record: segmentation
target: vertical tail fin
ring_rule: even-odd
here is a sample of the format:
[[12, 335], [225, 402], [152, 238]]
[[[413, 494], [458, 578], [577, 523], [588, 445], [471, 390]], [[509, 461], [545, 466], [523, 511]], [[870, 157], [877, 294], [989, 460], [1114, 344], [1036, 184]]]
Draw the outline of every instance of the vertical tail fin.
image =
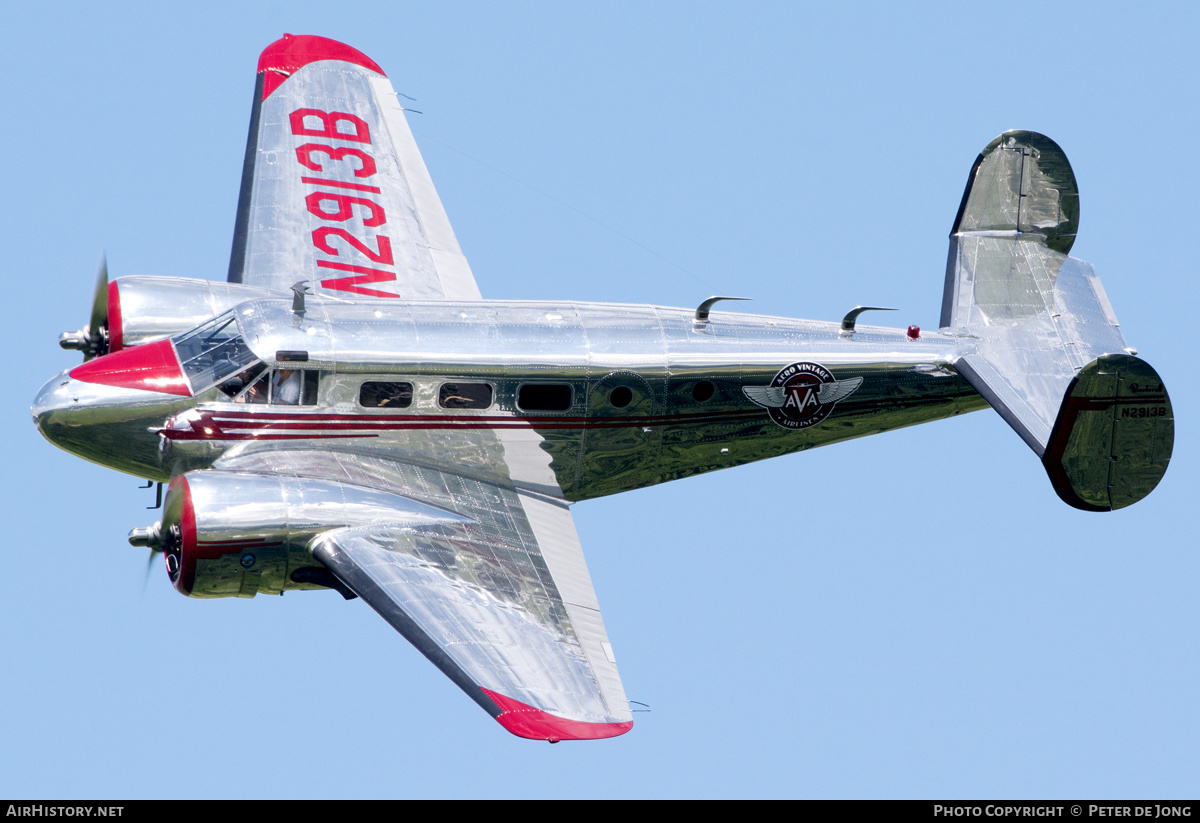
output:
[[1111, 510], [1135, 503], [1154, 489], [1167, 468], [1173, 443], [1173, 415], [1168, 395], [1153, 368], [1132, 355], [1093, 266], [1068, 256], [1078, 227], [1079, 203], [1075, 178], [1065, 154], [1052, 140], [1034, 132], [1010, 131], [990, 142], [973, 165], [951, 236], [941, 325], [962, 337], [964, 345], [956, 367], [1041, 458], [1056, 491], [1067, 504], [1086, 510]]

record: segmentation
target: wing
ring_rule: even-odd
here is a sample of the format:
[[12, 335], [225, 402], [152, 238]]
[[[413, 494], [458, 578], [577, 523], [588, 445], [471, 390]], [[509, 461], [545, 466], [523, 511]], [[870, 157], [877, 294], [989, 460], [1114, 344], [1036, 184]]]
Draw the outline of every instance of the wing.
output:
[[353, 48], [323, 37], [286, 35], [268, 47], [260, 56], [228, 281], [285, 291], [299, 280], [343, 297], [363, 296], [414, 299], [480, 299], [480, 295], [390, 83], [378, 65]]
[[[473, 466], [472, 476], [370, 455], [329, 451], [261, 451], [219, 461], [218, 469], [318, 478], [351, 487], [379, 489], [458, 515], [441, 522], [415, 521], [398, 508], [395, 519], [336, 528], [319, 535], [311, 545], [312, 554], [509, 731], [524, 738], [551, 740], [607, 738], [630, 730], [632, 719], [568, 504], [534, 489], [522, 464], [536, 465], [540, 438], [510, 431], [490, 452], [503, 456], [488, 467]], [[509, 467], [506, 478], [496, 477], [496, 464]]]

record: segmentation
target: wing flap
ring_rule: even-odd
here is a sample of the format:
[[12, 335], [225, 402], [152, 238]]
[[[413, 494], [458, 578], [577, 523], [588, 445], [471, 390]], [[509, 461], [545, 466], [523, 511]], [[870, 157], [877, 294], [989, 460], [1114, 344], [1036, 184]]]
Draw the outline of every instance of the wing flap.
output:
[[607, 696], [610, 711], [628, 708], [612, 648], [609, 642], [592, 581], [584, 559], [583, 552], [571, 515], [565, 505], [523, 493], [520, 498], [532, 530], [563, 601], [564, 606], [602, 694]]

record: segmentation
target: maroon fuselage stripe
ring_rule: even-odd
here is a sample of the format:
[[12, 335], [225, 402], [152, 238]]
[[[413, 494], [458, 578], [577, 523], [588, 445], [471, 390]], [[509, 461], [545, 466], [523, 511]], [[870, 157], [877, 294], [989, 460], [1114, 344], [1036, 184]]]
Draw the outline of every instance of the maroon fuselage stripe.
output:
[[483, 415], [464, 417], [459, 415], [355, 414], [311, 414], [282, 412], [218, 411], [209, 412], [215, 417], [226, 419], [260, 420], [270, 418], [275, 420], [300, 421], [316, 420], [320, 421], [390, 423], [409, 421], [428, 423], [481, 422], [520, 424], [538, 426], [545, 424], [597, 424], [602, 422], [622, 425], [639, 426], [668, 423], [684, 423], [701, 422], [733, 416], [761, 415], [763, 410], [756, 408], [731, 411], [678, 415], [661, 415], [641, 417], [619, 418], [556, 415], [552, 416], [531, 416]]
[[[579, 430], [718, 424], [769, 423], [764, 410], [758, 407], [751, 409], [637, 417], [598, 417], [555, 415], [523, 416], [514, 415], [409, 414], [403, 413], [381, 414], [318, 413], [236, 410], [204, 410], [200, 420], [192, 421], [189, 429], [162, 429], [161, 434], [169, 440], [277, 440], [375, 438], [382, 433], [405, 431], [506, 430], [510, 429], [559, 430]], [[881, 406], [876, 402], [838, 404], [840, 412], [852, 414], [866, 412]], [[1150, 397], [1090, 400], [1084, 402], [1100, 404], [1157, 402], [1156, 396]], [[946, 402], [951, 398], [938, 397], [907, 404], [917, 406]]]
[[749, 422], [763, 418], [759, 409], [675, 416], [659, 416], [640, 418], [539, 417], [527, 418], [500, 416], [465, 417], [437, 415], [413, 415], [409, 416], [337, 414], [319, 415], [237, 412], [206, 412], [203, 420], [194, 422], [192, 429], [166, 430], [161, 433], [171, 440], [228, 439], [236, 440], [259, 439], [314, 439], [376, 437], [382, 432], [396, 431], [537, 429], [544, 430], [577, 430], [623, 428], [638, 428], [671, 424], [677, 425]]

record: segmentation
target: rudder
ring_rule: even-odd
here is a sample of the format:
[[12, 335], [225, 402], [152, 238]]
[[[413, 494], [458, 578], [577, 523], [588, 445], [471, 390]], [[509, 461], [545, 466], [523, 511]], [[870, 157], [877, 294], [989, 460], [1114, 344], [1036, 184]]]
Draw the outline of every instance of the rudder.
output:
[[1173, 447], [1173, 410], [1162, 380], [1149, 364], [1131, 355], [1102, 356], [1080, 371], [1069, 385], [1042, 460], [1058, 497], [1076, 508], [1093, 511], [1115, 510], [1133, 504], [1153, 491], [1165, 472]]

